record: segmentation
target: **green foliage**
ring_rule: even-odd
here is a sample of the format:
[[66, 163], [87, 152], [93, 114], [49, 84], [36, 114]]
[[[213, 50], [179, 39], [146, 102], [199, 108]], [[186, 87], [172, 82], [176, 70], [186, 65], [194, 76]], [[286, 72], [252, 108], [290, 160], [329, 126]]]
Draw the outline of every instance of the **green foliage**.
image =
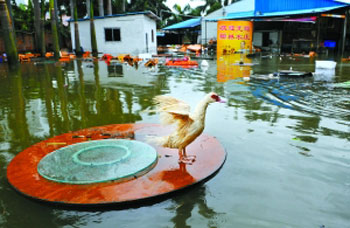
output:
[[[195, 8], [191, 8], [190, 5], [186, 5], [183, 9], [178, 5], [174, 6], [173, 10], [169, 9], [165, 4], [166, 0], [112, 0], [112, 8], [113, 14], [129, 12], [150, 11], [159, 16], [162, 20], [156, 22], [159, 28], [186, 20], [192, 18], [184, 15], [199, 16], [206, 15], [214, 11], [239, 0], [224, 0], [222, 5], [221, 0], [206, 0], [204, 5]], [[34, 32], [34, 10], [31, 0], [28, 1], [28, 6], [21, 4], [17, 5], [15, 0], [12, 0], [12, 5], [15, 30], [29, 32]], [[69, 15], [71, 14], [70, 5], [70, 0], [59, 0], [59, 15], [65, 14]], [[77, 7], [77, 14], [78, 18], [82, 18], [87, 15], [86, 8], [86, 0], [82, 1], [76, 1]], [[70, 39], [70, 30], [59, 23], [58, 33], [65, 39]], [[48, 12], [49, 8], [48, 0], [46, 3], [42, 13]], [[49, 30], [51, 27], [49, 21], [45, 21], [45, 30]], [[97, 10], [98, 5], [93, 3], [94, 7], [92, 10]], [[123, 3], [125, 7], [125, 12], [123, 12]]]
[[215, 2], [215, 3], [211, 5], [209, 9], [208, 9], [206, 13], [209, 14], [221, 8], [222, 8], [221, 2]]
[[224, 2], [224, 6], [226, 6], [239, 1], [241, 0], [225, 0]]
[[180, 5], [176, 4], [173, 7], [173, 11], [176, 13], [171, 14], [169, 18], [166, 21], [168, 25], [174, 24], [176, 23], [190, 19], [192, 17], [184, 16], [187, 15], [191, 15], [192, 10], [189, 4], [188, 4], [182, 9]]
[[15, 30], [18, 30], [28, 32], [33, 32], [34, 28], [34, 15], [33, 4], [32, 6], [31, 1], [28, 1], [31, 3], [27, 5], [29, 6], [27, 6], [23, 4], [19, 4], [17, 7], [17, 4], [12, 5], [13, 19], [14, 20]]
[[[129, 2], [126, 0], [117, 0], [114, 2], [116, 2], [121, 6], [122, 1], [126, 1], [126, 7], [125, 5], [126, 11], [127, 12], [148, 11], [154, 12], [153, 13], [160, 17], [162, 17], [163, 21], [157, 21], [157, 26], [160, 27], [164, 27], [165, 25], [164, 21], [172, 15], [164, 12], [170, 11], [170, 10], [165, 4], [166, 0], [151, 0], [147, 1], [141, 0], [130, 0]], [[116, 9], [121, 9], [121, 7], [120, 7]], [[113, 11], [116, 8], [114, 7]], [[119, 12], [117, 13], [121, 13], [123, 12]]]

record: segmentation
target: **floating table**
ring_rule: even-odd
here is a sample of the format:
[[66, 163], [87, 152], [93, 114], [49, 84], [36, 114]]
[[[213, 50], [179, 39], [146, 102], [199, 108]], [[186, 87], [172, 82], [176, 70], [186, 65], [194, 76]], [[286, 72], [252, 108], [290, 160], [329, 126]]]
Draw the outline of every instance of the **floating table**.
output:
[[116, 124], [85, 129], [60, 135], [38, 143], [19, 153], [9, 164], [7, 170], [7, 177], [10, 184], [19, 192], [31, 198], [53, 203], [81, 206], [96, 206], [114, 204], [125, 204], [154, 199], [206, 180], [218, 171], [224, 163], [226, 156], [224, 149], [214, 137], [203, 134], [187, 147], [187, 155], [196, 155], [196, 160], [191, 164], [178, 163], [178, 150], [160, 147], [146, 143], [146, 135], [166, 135], [170, 133], [170, 129], [156, 124]]

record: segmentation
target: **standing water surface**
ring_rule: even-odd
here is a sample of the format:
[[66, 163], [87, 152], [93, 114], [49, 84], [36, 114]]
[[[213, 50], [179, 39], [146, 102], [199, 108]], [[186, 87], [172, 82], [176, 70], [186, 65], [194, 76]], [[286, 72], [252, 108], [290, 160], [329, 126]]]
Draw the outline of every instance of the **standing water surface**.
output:
[[[246, 80], [247, 74], [267, 74], [280, 70], [315, 71], [314, 60], [305, 58], [282, 58], [254, 58], [255, 65], [239, 66], [227, 63], [228, 71], [223, 73], [215, 61], [208, 61], [210, 66], [189, 69], [171, 68], [160, 65], [152, 70], [141, 66], [137, 69], [124, 65], [107, 65], [103, 62], [96, 63], [76, 61], [64, 65], [48, 63], [24, 63], [15, 70], [9, 70], [3, 63], [0, 67], [0, 227], [246, 227], [350, 227], [350, 89], [335, 87], [336, 83], [350, 81], [350, 64], [338, 63], [335, 74], [319, 74], [311, 78], [292, 80]], [[207, 111], [205, 132], [216, 137], [227, 151], [227, 160], [218, 174], [207, 182], [152, 205], [120, 210], [115, 209], [88, 211], [73, 209], [69, 210], [27, 199], [13, 190], [6, 180], [6, 168], [13, 157], [26, 148], [42, 140], [67, 132], [95, 126], [126, 123], [159, 123], [158, 115], [143, 112], [152, 107], [152, 98], [157, 95], [168, 94], [189, 103], [193, 108], [204, 95], [212, 90], [227, 100], [226, 104], [211, 104]], [[241, 78], [239, 72], [245, 72]]]

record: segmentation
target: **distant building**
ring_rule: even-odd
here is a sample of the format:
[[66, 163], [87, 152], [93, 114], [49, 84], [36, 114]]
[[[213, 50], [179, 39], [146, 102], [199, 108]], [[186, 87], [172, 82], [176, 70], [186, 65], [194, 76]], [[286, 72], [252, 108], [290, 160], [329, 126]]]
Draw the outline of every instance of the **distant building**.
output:
[[[107, 15], [103, 17], [94, 17], [94, 21], [96, 32], [98, 51], [102, 53], [107, 53], [112, 55], [125, 54], [130, 54], [135, 55], [143, 53], [157, 54], [156, 23], [159, 18], [149, 10], [147, 12], [137, 12], [112, 15]], [[80, 41], [81, 45], [85, 51], [91, 51], [90, 24], [89, 18], [78, 19]], [[74, 22], [70, 20], [71, 38], [73, 51], [75, 48], [75, 43]]]
[[348, 19], [348, 11], [350, 4], [350, 0], [296, 0], [292, 1], [284, 0], [241, 0], [211, 13], [203, 18], [201, 24], [201, 43], [205, 44], [212, 40], [217, 40], [217, 21], [222, 20], [246, 20], [254, 22], [253, 46], [268, 50], [275, 52], [294, 52], [305, 53], [315, 50], [319, 52], [339, 52], [350, 51], [350, 45], [346, 38], [350, 35], [347, 23]]
[[190, 43], [195, 44], [200, 42], [199, 37], [200, 39], [201, 23], [201, 19], [200, 17], [196, 17], [185, 21], [168, 26], [162, 29], [163, 32], [161, 36], [159, 34], [158, 38], [158, 42], [160, 45], [171, 44], [177, 44]]

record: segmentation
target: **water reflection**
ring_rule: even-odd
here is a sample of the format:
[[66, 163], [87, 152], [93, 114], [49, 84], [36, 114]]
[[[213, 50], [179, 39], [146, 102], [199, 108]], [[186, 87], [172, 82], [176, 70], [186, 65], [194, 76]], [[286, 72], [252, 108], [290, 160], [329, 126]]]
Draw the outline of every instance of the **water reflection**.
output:
[[[28, 199], [20, 195], [15, 191], [7, 184], [2, 184], [0, 191], [1, 198], [0, 203], [0, 227], [23, 227], [28, 226], [29, 223], [31, 227], [42, 227], [42, 225], [53, 227], [55, 226], [54, 219], [55, 221], [55, 215], [52, 213], [53, 209], [49, 207]], [[0, 178], [1, 183], [8, 183], [4, 178]], [[30, 208], [30, 210], [27, 209]]]
[[[0, 66], [0, 196], [0, 227], [44, 226], [93, 226], [96, 219], [101, 227], [115, 224], [126, 226], [131, 224], [157, 226], [158, 214], [163, 227], [185, 227], [194, 224], [215, 227], [248, 227], [238, 221], [248, 221], [255, 224], [264, 224], [268, 227], [281, 227], [275, 218], [285, 218], [287, 226], [293, 226], [303, 220], [302, 227], [314, 227], [323, 224], [345, 226], [350, 222], [346, 213], [349, 203], [348, 178], [350, 130], [350, 116], [349, 89], [332, 87], [333, 83], [350, 80], [350, 64], [340, 64], [334, 73], [317, 76], [310, 80], [287, 81], [276, 80], [264, 81], [254, 80], [248, 81], [242, 80], [250, 74], [267, 74], [281, 70], [315, 71], [315, 66], [309, 59], [296, 61], [288, 58], [264, 58], [243, 60], [257, 65], [237, 65], [233, 64], [225, 64], [225, 60], [209, 61], [209, 67], [193, 69], [174, 69], [161, 66], [150, 70], [140, 65], [138, 69], [125, 65], [108, 66], [103, 62], [96, 63], [77, 61], [63, 65], [22, 63], [16, 72]], [[159, 118], [141, 112], [151, 107], [153, 96], [161, 94], [170, 94], [176, 97], [181, 97], [193, 105], [206, 93], [213, 91], [225, 96], [228, 101], [226, 106], [212, 105], [208, 110], [205, 131], [217, 137], [227, 150], [229, 159], [221, 171], [223, 181], [207, 182], [167, 201], [145, 208], [96, 213], [72, 212], [52, 208], [21, 197], [5, 182], [6, 166], [14, 156], [27, 147], [37, 142], [69, 131], [109, 124], [143, 122], [157, 122]], [[218, 211], [230, 211], [238, 198], [250, 208], [239, 207], [239, 220]], [[224, 196], [235, 191], [236, 197], [217, 197], [219, 193]], [[134, 218], [135, 212], [144, 219], [137, 222]], [[187, 172], [182, 167], [174, 167], [179, 172]], [[207, 189], [217, 189], [214, 193], [209, 194]], [[252, 213], [251, 208], [262, 213]], [[233, 176], [231, 170], [237, 171]], [[210, 207], [206, 200], [211, 202]]]
[[87, 115], [88, 110], [87, 108], [86, 97], [85, 93], [87, 92], [85, 90], [84, 75], [82, 67], [82, 62], [81, 60], [77, 60], [76, 62], [75, 69], [77, 70], [79, 79], [79, 104], [80, 104], [79, 108], [81, 119], [81, 124], [82, 128], [87, 128], [88, 124], [86, 123], [88, 122]]
[[251, 73], [252, 59], [248, 58], [247, 58], [246, 54], [234, 54], [230, 55], [223, 55], [218, 57], [217, 60], [217, 81], [220, 82], [225, 82], [229, 80], [233, 80], [239, 78], [249, 77]]
[[[208, 220], [208, 227], [212, 227], [215, 223], [213, 221], [217, 213], [211, 208], [207, 206], [207, 203], [205, 199], [206, 194], [205, 191], [205, 187], [202, 185], [196, 187], [195, 191], [188, 191], [180, 196], [175, 196], [173, 200], [175, 204], [171, 209], [175, 211], [175, 216], [170, 220], [174, 223], [174, 227], [182, 228], [185, 227], [192, 227], [186, 223], [191, 216], [194, 212], [194, 208], [197, 206], [199, 210], [198, 211], [199, 214]], [[178, 180], [177, 177], [181, 175], [182, 179], [190, 182], [194, 181], [194, 177], [193, 177], [187, 172], [187, 168], [188, 164], [179, 163], [177, 167], [167, 171], [162, 172], [162, 180], [167, 181], [176, 188], [180, 188], [177, 184], [183, 185], [181, 183], [182, 180]]]
[[30, 145], [30, 135], [28, 127], [27, 119], [26, 114], [27, 110], [26, 109], [26, 104], [23, 91], [23, 81], [21, 72], [21, 68], [15, 68], [10, 71], [11, 74], [10, 81], [11, 94], [10, 95], [12, 99], [11, 105], [8, 112], [8, 126], [11, 131], [11, 141], [13, 144], [10, 148], [18, 148], [19, 145], [25, 147]]
[[[8, 72], [11, 76], [2, 83], [3, 98], [7, 93], [7, 99], [1, 99], [2, 110], [1, 121], [1, 128], [10, 130], [1, 131], [1, 138], [12, 143], [12, 148], [20, 144], [20, 149], [13, 149], [17, 152], [34, 143], [51, 136], [78, 129], [94, 126], [116, 123], [132, 123], [141, 119], [139, 112], [149, 107], [151, 103], [148, 94], [152, 93], [159, 94], [166, 84], [162, 82], [164, 78], [157, 78], [140, 75], [128, 75], [129, 79], [122, 81], [110, 81], [105, 73], [101, 78], [101, 71], [106, 70], [106, 65], [100, 66], [100, 63], [93, 63], [93, 68], [84, 68], [84, 62], [78, 61], [68, 66], [41, 64], [33, 68], [27, 65]], [[143, 84], [139, 79], [143, 78], [147, 83]], [[66, 72], [73, 68], [73, 73]], [[23, 68], [25, 74], [20, 73]], [[148, 89], [141, 89], [144, 85]], [[93, 84], [89, 82], [93, 79]], [[138, 105], [134, 105], [136, 100]], [[141, 88], [137, 89], [138, 84]]]
[[54, 95], [54, 92], [52, 84], [52, 79], [50, 75], [49, 70], [47, 65], [44, 65], [43, 79], [42, 82], [41, 88], [43, 89], [44, 99], [46, 109], [47, 113], [47, 117], [49, 128], [49, 136], [53, 136], [54, 134], [54, 127], [53, 108], [53, 103], [52, 103]]
[[107, 65], [108, 71], [108, 77], [124, 77], [123, 70], [123, 65], [120, 63], [116, 64]]
[[[206, 197], [206, 187], [201, 185], [196, 188], [195, 191], [189, 191], [184, 194], [180, 195], [182, 196], [177, 196], [173, 198], [174, 206], [170, 209], [175, 211], [175, 216], [171, 220], [176, 228], [193, 227], [189, 223], [188, 219], [192, 217], [195, 212], [195, 208], [198, 207], [198, 214], [202, 216], [205, 220], [204, 224], [208, 227], [218, 227], [215, 221], [217, 214], [212, 207], [208, 207], [205, 197]], [[198, 219], [195, 224], [203, 224]]]
[[68, 109], [68, 105], [67, 90], [68, 84], [66, 84], [62, 69], [62, 67], [57, 65], [55, 73], [56, 71], [57, 88], [59, 103], [59, 107], [60, 107], [62, 122], [62, 129], [59, 130], [65, 132], [66, 132], [70, 130], [70, 118]]

